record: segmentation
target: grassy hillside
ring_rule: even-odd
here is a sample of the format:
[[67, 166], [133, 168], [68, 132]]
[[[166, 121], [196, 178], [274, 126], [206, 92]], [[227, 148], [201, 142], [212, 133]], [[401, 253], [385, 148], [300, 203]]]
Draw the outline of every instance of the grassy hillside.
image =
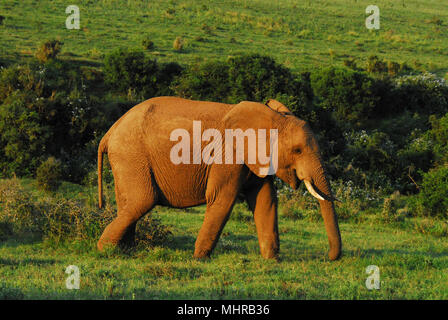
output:
[[[156, 45], [149, 54], [163, 61], [175, 61], [184, 64], [210, 59], [223, 58], [241, 53], [264, 53], [273, 56], [277, 61], [294, 70], [312, 69], [317, 66], [342, 63], [348, 57], [363, 58], [376, 53], [379, 57], [407, 64], [416, 69], [431, 71], [443, 76], [447, 71], [448, 39], [448, 2], [436, 0], [407, 0], [393, 1], [379, 0], [374, 3], [380, 7], [381, 21], [381, 30], [369, 31], [365, 26], [366, 8], [372, 2], [361, 0], [333, 0], [297, 1], [286, 0], [204, 1], [134, 1], [114, 0], [78, 1], [81, 18], [81, 30], [67, 30], [65, 26], [67, 1], [55, 1], [9, 0], [0, 2], [0, 14], [6, 18], [0, 28], [0, 56], [8, 62], [17, 61], [32, 54], [38, 43], [46, 39], [55, 38], [63, 41], [66, 58], [100, 62], [103, 55], [121, 46], [140, 47], [143, 38], [149, 37]], [[173, 49], [173, 41], [180, 36], [185, 42], [184, 50], [178, 52]]]

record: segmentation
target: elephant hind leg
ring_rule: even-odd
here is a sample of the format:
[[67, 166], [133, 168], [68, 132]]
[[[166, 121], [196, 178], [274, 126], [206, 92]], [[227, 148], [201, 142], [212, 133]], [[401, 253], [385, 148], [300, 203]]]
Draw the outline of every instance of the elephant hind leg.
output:
[[134, 241], [136, 225], [139, 219], [154, 207], [156, 203], [156, 195], [154, 182], [150, 175], [150, 170], [147, 168], [130, 168], [123, 171], [124, 165], [118, 173], [114, 172], [116, 198], [118, 209], [117, 216], [105, 229], [98, 242], [97, 246], [100, 251], [107, 245], [116, 246], [116, 245], [125, 246], [133, 245]]

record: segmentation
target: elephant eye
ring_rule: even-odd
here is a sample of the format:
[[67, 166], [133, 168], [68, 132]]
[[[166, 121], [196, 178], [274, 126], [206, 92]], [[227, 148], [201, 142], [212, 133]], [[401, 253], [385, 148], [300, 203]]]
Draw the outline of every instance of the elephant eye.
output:
[[301, 154], [302, 150], [301, 152], [301, 149], [297, 147], [297, 148], [294, 149], [294, 153]]

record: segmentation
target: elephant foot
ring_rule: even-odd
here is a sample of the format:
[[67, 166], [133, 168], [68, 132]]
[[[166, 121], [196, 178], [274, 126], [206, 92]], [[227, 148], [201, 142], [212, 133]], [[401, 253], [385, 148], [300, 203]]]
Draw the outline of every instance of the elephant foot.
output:
[[278, 262], [279, 261], [279, 257], [278, 253], [270, 252], [268, 253], [262, 253], [262, 257], [267, 260], [274, 260]]
[[207, 250], [195, 250], [193, 257], [198, 260], [206, 260], [210, 259], [210, 256], [211, 252]]
[[109, 250], [114, 250], [117, 246], [117, 244], [112, 242], [107, 242], [99, 240], [97, 243], [97, 249], [101, 252], [103, 252]]
[[341, 250], [337, 249], [338, 250], [330, 250], [328, 254], [330, 261], [334, 261], [339, 259], [341, 256]]
[[278, 261], [280, 259], [278, 258], [279, 252], [278, 245], [270, 243], [260, 243], [260, 248], [261, 254], [264, 259], [273, 259]]

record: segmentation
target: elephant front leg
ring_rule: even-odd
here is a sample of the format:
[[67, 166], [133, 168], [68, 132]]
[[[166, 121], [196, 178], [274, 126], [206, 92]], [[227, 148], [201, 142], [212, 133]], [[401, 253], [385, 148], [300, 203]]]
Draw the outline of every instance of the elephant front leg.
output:
[[230, 214], [232, 207], [233, 203], [232, 201], [231, 205], [221, 205], [215, 204], [208, 206], [205, 215], [204, 221], [199, 232], [195, 245], [194, 258], [205, 258], [209, 257], [216, 245], [220, 235], [227, 221]]
[[203, 223], [199, 232], [195, 245], [194, 258], [208, 258], [216, 245], [220, 235], [229, 217], [237, 195], [238, 188], [232, 185], [228, 185], [223, 188], [219, 188], [219, 193], [216, 188], [211, 187], [211, 192], [208, 192], [207, 203], [207, 207]]
[[279, 247], [279, 242], [277, 210], [277, 199], [275, 190], [272, 179], [263, 179], [256, 188], [251, 189], [246, 195], [247, 201], [251, 210], [253, 211], [259, 243], [261, 253], [264, 258], [269, 259], [278, 259]]

